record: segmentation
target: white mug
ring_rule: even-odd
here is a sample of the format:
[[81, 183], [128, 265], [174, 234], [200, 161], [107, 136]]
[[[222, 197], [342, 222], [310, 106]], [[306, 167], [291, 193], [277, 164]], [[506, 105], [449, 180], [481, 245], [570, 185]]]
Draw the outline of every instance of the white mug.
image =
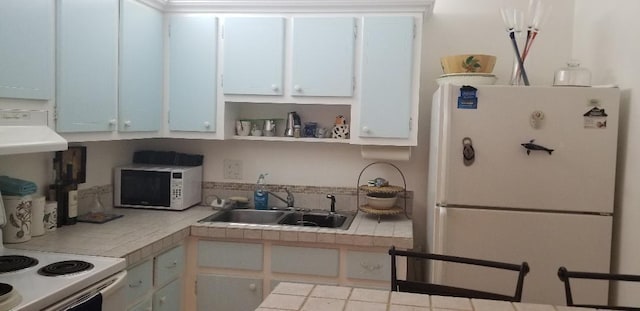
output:
[[251, 131], [252, 123], [251, 121], [237, 120], [236, 123], [236, 134], [240, 136], [247, 136], [249, 135]]

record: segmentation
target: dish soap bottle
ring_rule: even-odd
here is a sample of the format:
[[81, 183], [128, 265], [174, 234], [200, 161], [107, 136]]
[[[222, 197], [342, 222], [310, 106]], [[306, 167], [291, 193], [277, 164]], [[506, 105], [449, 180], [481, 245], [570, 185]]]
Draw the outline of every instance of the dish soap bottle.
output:
[[262, 174], [260, 174], [256, 184], [256, 187], [254, 193], [254, 199], [255, 209], [264, 210], [268, 209], [268, 194], [266, 189], [265, 188], [265, 179], [266, 173]]

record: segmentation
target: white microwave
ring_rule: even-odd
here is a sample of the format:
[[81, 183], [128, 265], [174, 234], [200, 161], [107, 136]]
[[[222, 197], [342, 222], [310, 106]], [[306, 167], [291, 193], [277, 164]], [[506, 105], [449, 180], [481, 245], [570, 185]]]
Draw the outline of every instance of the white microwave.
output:
[[202, 166], [176, 166], [141, 164], [134, 164], [126, 166], [116, 167], [114, 171], [114, 206], [118, 207], [141, 208], [172, 210], [184, 210], [201, 202], [202, 192]]

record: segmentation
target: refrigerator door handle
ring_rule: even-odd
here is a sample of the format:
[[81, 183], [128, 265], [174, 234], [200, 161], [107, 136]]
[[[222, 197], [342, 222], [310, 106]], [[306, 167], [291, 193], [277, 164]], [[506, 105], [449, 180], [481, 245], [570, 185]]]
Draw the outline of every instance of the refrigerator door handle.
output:
[[[446, 242], [446, 227], [447, 209], [446, 207], [436, 206], [435, 208], [437, 216], [435, 220], [435, 228], [436, 226], [434, 241], [435, 241], [434, 250], [435, 254], [444, 254], [444, 246]], [[431, 272], [431, 282], [438, 284], [442, 282], [443, 276], [443, 261], [430, 261]]]

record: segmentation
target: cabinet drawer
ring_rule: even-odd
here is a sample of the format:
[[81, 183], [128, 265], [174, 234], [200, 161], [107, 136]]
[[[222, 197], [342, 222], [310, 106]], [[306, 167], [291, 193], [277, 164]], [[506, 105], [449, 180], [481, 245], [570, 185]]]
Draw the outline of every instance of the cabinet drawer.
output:
[[153, 296], [153, 311], [172, 311], [181, 310], [181, 296], [182, 298], [181, 287], [182, 289], [181, 279], [177, 279], [170, 283], [166, 286], [156, 291]]
[[184, 268], [184, 263], [185, 259], [184, 250], [183, 246], [179, 246], [156, 257], [155, 268], [155, 283], [156, 287], [161, 286], [180, 275]]
[[349, 278], [375, 280], [382, 280], [380, 281], [390, 280], [391, 272], [390, 256], [385, 253], [377, 253], [353, 251], [348, 251], [346, 263], [347, 269], [347, 277]]
[[128, 270], [127, 276], [127, 280], [128, 284], [126, 292], [127, 292], [127, 302], [130, 303], [142, 296], [149, 291], [152, 287], [152, 282], [153, 272], [152, 270], [153, 266], [153, 262], [149, 260], [135, 267]]
[[198, 241], [198, 265], [201, 267], [212, 267], [261, 271], [263, 266], [263, 248], [262, 244], [241, 243], [212, 241]]
[[132, 307], [129, 309], [127, 310], [130, 311], [151, 311], [152, 309], [152, 301], [151, 297], [148, 297], [148, 298]]
[[311, 248], [282, 246], [272, 246], [271, 270], [275, 272], [324, 276], [338, 276], [339, 256], [338, 249]]

